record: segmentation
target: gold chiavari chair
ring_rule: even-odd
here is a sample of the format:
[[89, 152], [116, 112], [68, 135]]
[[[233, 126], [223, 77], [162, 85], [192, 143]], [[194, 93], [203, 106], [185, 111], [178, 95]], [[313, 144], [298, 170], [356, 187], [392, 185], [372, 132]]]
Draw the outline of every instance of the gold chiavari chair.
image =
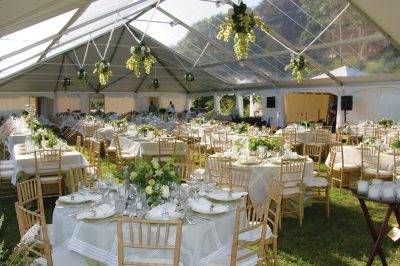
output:
[[374, 135], [376, 136], [373, 136], [377, 139], [382, 139], [386, 137], [388, 131], [385, 127], [381, 126], [377, 126], [375, 129]]
[[218, 181], [220, 178], [221, 174], [219, 162], [219, 157], [215, 156], [208, 156], [206, 165], [208, 177], [209, 181]]
[[217, 185], [222, 188], [222, 187], [226, 188], [227, 186], [231, 191], [232, 189], [231, 174], [233, 173], [231, 172], [232, 166], [232, 161], [230, 158], [218, 157], [217, 156], [217, 160], [219, 172], [219, 177], [217, 180]]
[[232, 140], [213, 140], [213, 150], [216, 152], [223, 152], [231, 148], [232, 148]]
[[203, 167], [205, 163], [204, 159], [205, 157], [205, 152], [201, 147], [199, 143], [194, 143], [192, 144], [188, 144], [187, 143], [186, 148], [188, 155], [190, 154], [191, 158], [190, 159], [191, 162], [199, 167]]
[[[270, 179], [268, 185], [268, 191], [266, 205], [266, 211], [267, 227], [265, 240], [265, 244], [267, 260], [267, 265], [273, 264], [274, 265], [278, 265], [277, 247], [279, 226], [280, 219], [281, 213], [281, 206], [283, 191], [283, 184], [278, 180], [274, 179]], [[270, 256], [268, 251], [270, 246], [272, 246], [272, 255]], [[272, 260], [272, 264], [271, 262], [271, 256]]]
[[109, 165], [110, 162], [116, 162], [116, 147], [111, 147], [106, 139], [103, 139], [104, 147], [104, 153], [106, 160], [107, 165]]
[[363, 139], [365, 139], [374, 138], [375, 136], [375, 126], [373, 125], [366, 125], [364, 126], [364, 130]]
[[321, 177], [304, 178], [305, 189], [307, 194], [309, 197], [305, 202], [311, 203], [324, 204], [326, 205], [326, 213], [328, 219], [330, 216], [330, 182], [328, 178], [330, 178], [332, 174], [331, 174], [333, 170], [335, 158], [335, 152], [331, 155], [333, 158], [329, 163], [329, 167], [327, 175], [327, 178]]
[[210, 129], [208, 129], [203, 131], [203, 140], [204, 140], [203, 144], [205, 147], [207, 153], [210, 154], [214, 153], [213, 145], [212, 130]]
[[93, 138], [94, 135], [96, 130], [96, 126], [94, 125], [83, 125], [83, 144], [87, 151], [89, 150], [90, 143], [90, 139]]
[[43, 193], [43, 195], [48, 197], [53, 196], [62, 196], [62, 184], [61, 161], [61, 149], [54, 149], [52, 150], [38, 150], [34, 152], [35, 164], [35, 169], [36, 177], [41, 179], [42, 186], [46, 187], [52, 185], [56, 185], [56, 190], [48, 193]]
[[194, 164], [190, 163], [177, 163], [176, 166], [177, 166], [179, 175], [182, 181], [186, 181], [190, 179], [191, 177], [191, 176], [196, 168]]
[[360, 166], [348, 163], [345, 163], [345, 160], [343, 148], [343, 143], [339, 142], [332, 142], [334, 143], [331, 143], [329, 166], [333, 158], [334, 167], [333, 165], [331, 180], [331, 184], [334, 185], [337, 183], [339, 184], [340, 192], [341, 192], [343, 185], [345, 177], [349, 178], [349, 176], [353, 173], [358, 173], [360, 170]]
[[230, 180], [229, 184], [231, 190], [236, 190], [245, 191], [249, 192], [249, 188], [251, 176], [251, 169], [248, 167], [240, 168], [234, 167], [236, 168], [231, 167], [229, 170], [230, 174]]
[[301, 143], [297, 142], [297, 133], [296, 129], [292, 128], [287, 128], [283, 130], [282, 136], [285, 142], [290, 144], [291, 145], [293, 150], [297, 150]]
[[258, 204], [249, 204], [244, 207], [238, 208], [235, 212], [235, 218], [233, 230], [232, 244], [230, 253], [212, 258], [205, 262], [206, 264], [211, 266], [228, 265], [261, 265], [266, 259], [265, 249], [267, 241], [266, 238], [271, 238], [271, 232], [267, 223], [267, 207], [266, 201]]
[[49, 240], [48, 227], [46, 223], [44, 214], [31, 211], [25, 208], [18, 203], [15, 203], [15, 207], [18, 225], [21, 238], [30, 230], [31, 230], [36, 226], [40, 226], [40, 229], [36, 237], [30, 250], [37, 258], [33, 261], [26, 261], [27, 265], [67, 266], [70, 265], [87, 265], [85, 258], [77, 253], [69, 250], [67, 246], [67, 241], [53, 249]]
[[82, 152], [82, 137], [81, 135], [77, 135], [76, 138], [76, 149], [78, 152]]
[[71, 168], [69, 171], [70, 188], [73, 190], [68, 192], [70, 193], [77, 192], [79, 188], [79, 184], [83, 184], [87, 186], [91, 186], [92, 184], [92, 177], [96, 175], [96, 176], [100, 176], [97, 168], [95, 165], [93, 165], [88, 166], [75, 168]]
[[[282, 160], [280, 166], [279, 176], [284, 188], [282, 199], [282, 215], [289, 214], [293, 214], [298, 215], [300, 224], [301, 226], [304, 214], [303, 198], [304, 192], [304, 175], [306, 158], [302, 159], [296, 159]], [[290, 210], [288, 202], [293, 203]]]
[[367, 180], [371, 178], [376, 178], [388, 180], [388, 179], [393, 180], [393, 173], [388, 171], [382, 170], [380, 161], [381, 157], [380, 147], [373, 145], [361, 145], [361, 180]]
[[[118, 256], [118, 266], [129, 265], [135, 265], [139, 266], [148, 265], [169, 265], [176, 266], [180, 265], [180, 252], [182, 229], [182, 222], [179, 220], [174, 221], [166, 220], [151, 220], [133, 219], [120, 216], [117, 221]], [[138, 257], [140, 256], [131, 257], [125, 256], [128, 252], [125, 250], [138, 251], [159, 251], [168, 252], [170, 256], [167, 258], [154, 258], [154, 255], [148, 258]]]
[[304, 144], [303, 147], [303, 155], [311, 157], [317, 164], [317, 170], [315, 174], [314, 172], [314, 176], [319, 175], [320, 173], [320, 168], [322, 156], [323, 149], [323, 145], [317, 144]]
[[396, 148], [394, 148], [393, 151], [393, 180], [395, 183], [398, 179], [400, 182], [400, 149]]
[[329, 131], [325, 129], [316, 129], [315, 132], [315, 140], [313, 144], [320, 145], [327, 145], [329, 143], [330, 137], [330, 131]]
[[175, 138], [169, 137], [160, 137], [158, 141], [158, 155], [159, 161], [164, 161], [169, 159], [170, 158], [175, 156], [176, 152], [176, 148], [177, 142]]
[[331, 141], [332, 142], [338, 142], [342, 143], [344, 138], [344, 134], [343, 129], [342, 127], [339, 127], [335, 130], [337, 131], [330, 136], [332, 136]]
[[114, 134], [114, 142], [116, 153], [116, 161], [117, 169], [122, 170], [122, 167], [126, 164], [136, 162], [134, 161], [138, 158], [134, 155], [129, 153], [125, 153], [121, 150], [120, 141], [118, 134]]
[[30, 179], [26, 181], [21, 182], [17, 182], [16, 186], [17, 188], [18, 201], [19, 205], [25, 208], [32, 210], [37, 213], [44, 215], [44, 206], [43, 199], [41, 182], [40, 178], [33, 178], [35, 179]]

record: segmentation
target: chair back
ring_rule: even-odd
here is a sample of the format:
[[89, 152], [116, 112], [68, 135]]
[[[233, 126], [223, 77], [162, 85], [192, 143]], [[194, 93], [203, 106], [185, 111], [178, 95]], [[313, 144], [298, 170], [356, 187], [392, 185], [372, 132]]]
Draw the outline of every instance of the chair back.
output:
[[163, 156], [164, 157], [169, 156], [167, 157], [172, 157], [175, 155], [176, 149], [176, 139], [171, 137], [160, 137], [158, 141], [158, 150], [159, 160], [161, 160]]
[[217, 156], [208, 156], [206, 165], [207, 169], [208, 178], [210, 181], [212, 180], [216, 181], [219, 180], [220, 176], [220, 167]]
[[282, 160], [280, 165], [280, 169], [279, 173], [280, 177], [280, 181], [283, 183], [284, 189], [299, 188], [302, 192], [304, 187], [303, 183], [305, 167], [306, 158], [302, 158], [300, 159], [292, 159]]
[[[118, 255], [118, 265], [170, 265], [179, 266], [182, 228], [182, 222], [179, 220], [175, 221], [169, 220], [165, 221], [144, 219], [133, 219], [120, 216], [117, 222]], [[149, 250], [149, 258], [143, 258], [143, 256], [139, 256], [135, 258], [130, 258], [128, 259], [124, 256], [129, 252], [124, 252], [128, 249], [134, 253], [134, 250], [144, 252]], [[154, 258], [155, 251], [157, 254], [164, 253], [168, 253], [165, 258]]]
[[283, 186], [282, 182], [276, 179], [270, 179], [268, 185], [268, 192], [266, 204], [266, 215], [267, 223], [271, 230], [273, 237], [278, 238], [279, 223], [281, 214], [281, 206], [283, 191]]
[[378, 146], [372, 145], [362, 145], [361, 148], [361, 179], [364, 179], [366, 173], [365, 172], [366, 169], [373, 169], [375, 173], [374, 174], [376, 178], [378, 178], [380, 169], [380, 150]]
[[181, 180], [189, 180], [195, 169], [195, 167], [193, 163], [177, 163], [176, 165], [178, 169], [177, 168]]
[[375, 137], [375, 126], [373, 125], [365, 125], [364, 128], [364, 132], [363, 137], [364, 139], [373, 138]]
[[71, 190], [70, 193], [77, 192], [79, 188], [79, 184], [84, 184], [87, 186], [91, 186], [92, 184], [92, 178], [94, 175], [98, 176], [98, 171], [96, 166], [92, 165], [88, 166], [75, 168], [71, 168], [69, 171], [69, 174], [71, 185], [72, 192]]
[[76, 138], [76, 150], [79, 152], [81, 152], [82, 148], [82, 139], [81, 135], [77, 135]]
[[217, 181], [217, 185], [220, 187], [228, 187], [232, 190], [231, 174], [233, 173], [231, 172], [232, 166], [232, 161], [230, 158], [226, 158], [222, 157], [218, 156], [220, 157], [217, 157], [217, 161], [219, 170], [219, 177]]
[[323, 146], [318, 144], [314, 145], [310, 145], [304, 144], [303, 147], [303, 154], [304, 156], [308, 156], [316, 158], [321, 158], [323, 147]]
[[315, 132], [315, 144], [320, 145], [325, 145], [329, 142], [330, 138], [330, 131], [325, 129], [316, 129]]
[[42, 187], [40, 178], [33, 178], [35, 179], [31, 179], [21, 182], [17, 182], [16, 186], [17, 188], [18, 202], [20, 206], [31, 209], [35, 209], [35, 211], [39, 211], [39, 213], [44, 214], [44, 205], [43, 200]]
[[[39, 234], [35, 238], [34, 243], [30, 251], [37, 256], [44, 258], [47, 262], [47, 266], [53, 266], [52, 256], [51, 251], [52, 250], [48, 235], [47, 227], [45, 219], [44, 213], [38, 213], [27, 209], [22, 206], [16, 202], [15, 205], [16, 215], [20, 234], [21, 238], [31, 229], [35, 226], [40, 226]], [[29, 263], [26, 265], [30, 265]]]
[[83, 136], [86, 138], [93, 137], [95, 133], [96, 129], [96, 126], [94, 125], [83, 125]]
[[283, 130], [282, 137], [283, 137], [285, 142], [290, 144], [294, 146], [296, 146], [297, 142], [297, 133], [295, 128], [287, 128]]
[[238, 189], [244, 191], [249, 191], [249, 188], [251, 176], [251, 170], [249, 167], [241, 168], [232, 168], [232, 166], [230, 170], [229, 168], [230, 174], [230, 181], [229, 183], [231, 191], [233, 189]]
[[[251, 256], [257, 255], [260, 263], [265, 257], [265, 238], [267, 227], [267, 216], [266, 201], [259, 204], [253, 204], [250, 202], [246, 207], [238, 208], [235, 212], [235, 221], [233, 233], [230, 265], [240, 265], [241, 262]], [[253, 235], [253, 232], [259, 232], [259, 238], [255, 237], [252, 237], [251, 241], [240, 241], [242, 236], [248, 234]], [[247, 251], [243, 256], [240, 251], [244, 249]], [[253, 247], [251, 250], [248, 248]]]
[[45, 149], [40, 149], [42, 150], [36, 150], [34, 153], [35, 163], [35, 167], [36, 175], [39, 176], [43, 176], [56, 174], [61, 177], [61, 149], [53, 149], [49, 150]]
[[[334, 142], [329, 145], [331, 146], [330, 153], [330, 160], [334, 159], [333, 164], [338, 163], [340, 164], [342, 170], [343, 168], [344, 170], [344, 156], [343, 147], [343, 143], [339, 142]], [[332, 159], [332, 155], [334, 154], [334, 156]]]

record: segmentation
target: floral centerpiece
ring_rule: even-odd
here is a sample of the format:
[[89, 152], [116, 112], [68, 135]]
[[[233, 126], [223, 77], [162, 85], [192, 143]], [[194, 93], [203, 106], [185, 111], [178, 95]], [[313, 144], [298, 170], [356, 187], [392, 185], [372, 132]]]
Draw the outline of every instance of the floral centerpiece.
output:
[[244, 134], [248, 133], [250, 128], [249, 124], [248, 124], [244, 122], [240, 122], [242, 123], [238, 123], [233, 125], [233, 129], [239, 133], [240, 134]]
[[291, 59], [289, 65], [285, 65], [285, 71], [291, 71], [292, 76], [296, 79], [297, 83], [301, 82], [303, 78], [303, 76], [310, 72], [312, 68], [310, 62], [306, 61], [303, 55], [296, 56], [293, 54], [291, 54]]
[[40, 129], [36, 131], [31, 137], [34, 142], [36, 146], [43, 148], [51, 148], [55, 147], [58, 143], [58, 138], [51, 130], [45, 129]]
[[244, 143], [243, 139], [239, 138], [237, 140], [236, 138], [233, 142], [233, 150], [237, 152], [238, 152], [244, 148], [245, 148], [245, 141]]
[[128, 125], [128, 122], [126, 116], [125, 118], [112, 120], [111, 122], [111, 126], [112, 125], [114, 129], [122, 130], [123, 129], [127, 129]]
[[201, 125], [205, 123], [205, 117], [203, 116], [199, 116], [195, 118], [194, 117], [194, 122], [197, 124]]
[[93, 74], [98, 74], [99, 76], [99, 83], [104, 86], [105, 85], [107, 84], [109, 80], [112, 75], [112, 72], [110, 68], [110, 63], [104, 60], [103, 60], [96, 62], [95, 67], [95, 69], [93, 70]]
[[147, 133], [150, 131], [152, 131], [155, 136], [157, 136], [159, 135], [159, 131], [158, 130], [155, 126], [148, 124], [142, 124], [144, 125], [140, 125], [137, 127], [137, 131], [140, 135], [145, 136], [147, 136]]
[[217, 39], [222, 39], [227, 42], [229, 41], [234, 32], [234, 51], [237, 59], [242, 60], [248, 57], [248, 52], [250, 43], [254, 43], [256, 40], [256, 36], [254, 31], [254, 27], [257, 26], [265, 33], [269, 33], [270, 29], [261, 19], [260, 17], [254, 15], [248, 7], [242, 1], [239, 5], [233, 4], [233, 9], [230, 10], [224, 22], [220, 25], [220, 29], [217, 35]]
[[264, 146], [268, 148], [270, 150], [278, 150], [282, 149], [284, 142], [283, 140], [278, 138], [260, 137], [250, 137], [249, 140], [249, 149], [252, 151], [256, 151], [259, 146]]
[[380, 119], [378, 123], [380, 124], [378, 125], [381, 125], [387, 128], [392, 126], [394, 123], [394, 122], [391, 118], [387, 117], [384, 117]]
[[36, 109], [29, 105], [26, 105], [22, 116], [24, 120], [27, 125], [27, 127], [33, 131], [36, 131], [41, 128], [41, 125], [37, 118], [36, 113]]
[[392, 141], [391, 146], [391, 147], [396, 149], [400, 149], [400, 139], [396, 138], [396, 139]]
[[312, 121], [304, 120], [299, 122], [300, 125], [310, 129], [312, 129], [316, 127], [316, 122]]
[[139, 45], [131, 47], [129, 59], [126, 62], [126, 68], [134, 72], [137, 77], [141, 77], [140, 68], [140, 63], [143, 63], [144, 68], [146, 74], [150, 74], [152, 66], [154, 65], [156, 61], [155, 57], [151, 54], [151, 50], [150, 49], [147, 45], [143, 44], [139, 44]]
[[169, 198], [170, 190], [170, 185], [173, 183], [180, 183], [180, 178], [176, 171], [175, 165], [173, 160], [169, 160], [165, 162], [159, 162], [157, 158], [153, 158], [150, 163], [143, 159], [140, 160], [126, 172], [130, 173], [129, 174], [127, 181], [132, 184], [133, 184], [141, 191], [145, 193], [148, 201], [148, 205], [152, 207], [159, 205], [163, 200], [167, 200]]

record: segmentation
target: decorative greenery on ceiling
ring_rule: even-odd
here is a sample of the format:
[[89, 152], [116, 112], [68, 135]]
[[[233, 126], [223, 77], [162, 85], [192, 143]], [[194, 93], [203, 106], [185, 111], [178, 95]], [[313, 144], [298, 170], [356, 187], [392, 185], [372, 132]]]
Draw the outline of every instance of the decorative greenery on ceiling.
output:
[[126, 62], [126, 68], [134, 72], [137, 77], [141, 77], [140, 68], [140, 64], [143, 63], [144, 69], [146, 74], [150, 74], [152, 68], [156, 61], [155, 57], [151, 54], [151, 49], [146, 45], [144, 44], [140, 44], [136, 46], [132, 46], [130, 52], [130, 56]]
[[296, 79], [297, 83], [301, 82], [304, 76], [312, 70], [311, 64], [307, 61], [305, 59], [303, 55], [297, 55], [291, 54], [291, 59], [289, 64], [285, 68], [286, 71], [291, 71], [292, 76]]
[[254, 27], [257, 26], [264, 32], [267, 33], [271, 30], [261, 19], [260, 17], [254, 15], [250, 9], [242, 1], [239, 5], [233, 4], [233, 9], [228, 12], [225, 22], [220, 25], [220, 29], [217, 35], [217, 39], [222, 39], [227, 42], [228, 42], [234, 33], [234, 51], [237, 59], [240, 60], [246, 59], [248, 56], [248, 52], [250, 43], [254, 43], [256, 40], [256, 36], [254, 31]]
[[112, 72], [110, 68], [110, 63], [104, 60], [100, 60], [102, 61], [98, 61], [95, 65], [95, 68], [93, 72], [93, 74], [98, 74], [99, 76], [99, 83], [104, 86], [105, 85], [107, 84], [109, 80], [112, 75]]

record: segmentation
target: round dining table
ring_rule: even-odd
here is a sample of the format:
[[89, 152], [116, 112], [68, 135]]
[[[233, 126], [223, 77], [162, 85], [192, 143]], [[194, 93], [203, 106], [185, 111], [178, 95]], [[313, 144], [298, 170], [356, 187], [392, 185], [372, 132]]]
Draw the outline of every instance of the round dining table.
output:
[[[78, 220], [75, 215], [84, 208], [88, 208], [88, 206], [76, 205], [65, 205], [57, 204], [53, 213], [52, 225], [50, 228], [50, 235], [51, 243], [53, 247], [66, 243], [69, 249], [83, 256], [89, 265], [118, 265], [117, 250], [117, 223], [116, 219], [102, 220], [96, 221]], [[190, 224], [184, 220], [182, 232], [180, 255], [180, 261], [186, 266], [203, 265], [207, 265], [210, 259], [226, 254], [230, 252], [234, 223], [235, 214], [233, 210], [226, 213], [211, 215], [199, 214], [198, 218], [195, 223]], [[159, 258], [160, 254], [154, 249], [152, 252], [146, 252], [138, 254], [131, 251], [125, 255], [131, 257], [136, 257], [144, 259], [149, 258]]]

